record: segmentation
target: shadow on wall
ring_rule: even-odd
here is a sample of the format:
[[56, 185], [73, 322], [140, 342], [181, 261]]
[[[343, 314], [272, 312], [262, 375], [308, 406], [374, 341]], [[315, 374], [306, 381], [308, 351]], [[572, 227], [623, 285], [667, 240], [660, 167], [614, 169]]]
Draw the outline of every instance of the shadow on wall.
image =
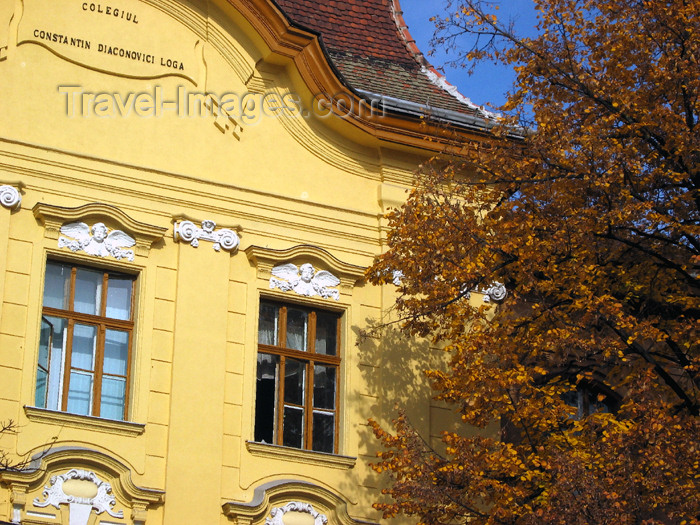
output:
[[[431, 432], [431, 407], [437, 403], [432, 400], [433, 393], [429, 381], [424, 372], [429, 369], [444, 368], [447, 362], [445, 352], [430, 344], [429, 340], [416, 338], [408, 335], [397, 325], [383, 325], [374, 319], [366, 319], [368, 330], [353, 329], [357, 335], [360, 370], [366, 391], [360, 404], [360, 418], [366, 421], [370, 417], [376, 420], [385, 428], [389, 428], [391, 421], [397, 414], [398, 409], [404, 409], [415, 427], [427, 440]], [[361, 449], [376, 449], [376, 444], [373, 437], [369, 436], [373, 443], [360, 443]]]

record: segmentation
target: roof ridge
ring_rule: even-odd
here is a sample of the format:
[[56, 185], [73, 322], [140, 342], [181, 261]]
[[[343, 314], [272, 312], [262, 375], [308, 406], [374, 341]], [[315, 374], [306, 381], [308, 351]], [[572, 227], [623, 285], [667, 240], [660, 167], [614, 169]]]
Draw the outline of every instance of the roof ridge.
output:
[[484, 106], [480, 106], [474, 103], [467, 97], [460, 93], [458, 88], [449, 82], [444, 74], [437, 70], [426, 58], [424, 54], [418, 47], [415, 40], [412, 36], [403, 16], [403, 11], [400, 5], [400, 0], [390, 0], [391, 4], [392, 17], [393, 17], [402, 40], [409, 52], [421, 67], [421, 71], [432, 84], [446, 92], [457, 100], [470, 108], [481, 112], [485, 118], [492, 119], [498, 118], [498, 114], [487, 110]]
[[391, 6], [392, 16], [402, 39], [404, 44], [413, 57], [421, 67], [433, 68], [418, 47], [414, 39], [410, 33], [409, 28], [403, 17], [403, 11], [398, 0], [390, 0]]

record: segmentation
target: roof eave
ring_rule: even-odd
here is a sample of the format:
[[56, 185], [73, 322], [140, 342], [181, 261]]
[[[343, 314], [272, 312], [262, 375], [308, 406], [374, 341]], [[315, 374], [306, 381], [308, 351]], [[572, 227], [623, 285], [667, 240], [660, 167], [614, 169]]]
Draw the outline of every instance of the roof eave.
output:
[[494, 119], [487, 119], [472, 115], [421, 104], [363, 90], [356, 89], [357, 94], [372, 101], [379, 102], [384, 109], [394, 111], [421, 118], [430, 118], [476, 131], [484, 132], [488, 132], [498, 124]]
[[[291, 62], [297, 67], [308, 89], [316, 93], [337, 93], [345, 90], [356, 98], [351, 107], [361, 107], [360, 100], [367, 100], [371, 94], [360, 94], [357, 89], [352, 87], [336, 68], [318, 33], [302, 27], [289, 19], [273, 0], [227, 0], [251, 25], [268, 48], [261, 61], [279, 65]], [[479, 116], [472, 123], [468, 115], [463, 115], [468, 119], [468, 123], [457, 125], [457, 136], [445, 136], [440, 129], [445, 123], [460, 122], [459, 117], [450, 120], [451, 111], [411, 104], [394, 103], [385, 96], [387, 114], [381, 117], [364, 115], [356, 112], [337, 114], [344, 120], [353, 124], [379, 140], [440, 152], [446, 145], [460, 143], [466, 140], [482, 140], [489, 132], [489, 128], [480, 126]], [[442, 122], [430, 118], [437, 117], [439, 112]], [[383, 96], [374, 94], [380, 101]], [[428, 127], [421, 126], [427, 120]]]

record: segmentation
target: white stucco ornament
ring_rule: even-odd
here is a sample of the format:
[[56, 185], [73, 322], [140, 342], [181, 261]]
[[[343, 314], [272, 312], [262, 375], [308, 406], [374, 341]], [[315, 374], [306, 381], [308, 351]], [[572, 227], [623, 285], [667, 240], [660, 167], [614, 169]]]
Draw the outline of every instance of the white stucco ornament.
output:
[[21, 196], [18, 190], [12, 186], [6, 185], [2, 185], [0, 188], [0, 204], [4, 207], [13, 210], [19, 209], [21, 205]]
[[499, 302], [505, 299], [507, 294], [507, 290], [504, 284], [497, 281], [495, 281], [487, 287], [481, 290], [484, 295], [483, 302], [488, 302], [492, 301]]
[[126, 259], [130, 261], [134, 261], [134, 251], [123, 249], [135, 246], [135, 239], [120, 230], [110, 230], [101, 222], [95, 223], [91, 228], [84, 222], [74, 222], [62, 226], [59, 231], [67, 237], [59, 237], [58, 242], [59, 248], [66, 247], [74, 252], [83, 251], [88, 254], [99, 257], [111, 256], [117, 259]]
[[[87, 525], [92, 509], [98, 514], [105, 512], [114, 518], [123, 519], [124, 515], [123, 511], [113, 512], [112, 508], [116, 505], [116, 499], [112, 494], [112, 489], [110, 484], [99, 479], [95, 472], [79, 469], [73, 469], [64, 474], [51, 477], [49, 485], [45, 486], [42, 494], [45, 499], [42, 503], [38, 497], [33, 500], [34, 507], [43, 508], [51, 505], [59, 510], [61, 504], [68, 504], [70, 513], [70, 525]], [[95, 484], [97, 491], [95, 496], [89, 498], [66, 494], [63, 489], [64, 483], [69, 480], [78, 480], [91, 482]]]
[[240, 240], [236, 232], [230, 229], [222, 229], [216, 230], [216, 222], [209, 220], [203, 220], [201, 228], [197, 227], [191, 220], [177, 221], [174, 226], [173, 236], [175, 241], [183, 240], [195, 248], [199, 246], [199, 240], [205, 240], [214, 243], [213, 247], [216, 252], [222, 249], [228, 252], [232, 252], [238, 248]]
[[482, 295], [482, 299], [484, 303], [497, 302], [503, 301], [507, 295], [507, 290], [504, 284], [497, 281], [496, 281], [485, 287], [469, 289], [465, 286], [461, 289], [462, 296], [468, 300], [471, 296], [471, 292], [476, 292]]
[[338, 301], [340, 294], [338, 290], [333, 288], [340, 284], [340, 279], [329, 272], [324, 270], [318, 271], [309, 263], [302, 264], [299, 268], [295, 265], [291, 263], [279, 265], [274, 267], [271, 272], [270, 285], [271, 289], [277, 288], [283, 291], [293, 291], [298, 294], [309, 297], [318, 296], [325, 298], [332, 298]]
[[[507, 290], [504, 284], [497, 281], [495, 281], [486, 287], [471, 289], [471, 290], [465, 287], [462, 288], [462, 293], [464, 297], [469, 298], [472, 292], [475, 291], [483, 295], [483, 302], [487, 303], [492, 301], [497, 302], [503, 301], [507, 295]], [[404, 275], [401, 270], [394, 270], [392, 273], [392, 283], [397, 286], [401, 286]]]
[[276, 507], [271, 510], [270, 517], [265, 520], [265, 525], [284, 525], [283, 517], [288, 512], [298, 512], [310, 514], [314, 519], [314, 525], [327, 525], [328, 521], [326, 516], [314, 510], [311, 504], [300, 502], [291, 502], [282, 507]]

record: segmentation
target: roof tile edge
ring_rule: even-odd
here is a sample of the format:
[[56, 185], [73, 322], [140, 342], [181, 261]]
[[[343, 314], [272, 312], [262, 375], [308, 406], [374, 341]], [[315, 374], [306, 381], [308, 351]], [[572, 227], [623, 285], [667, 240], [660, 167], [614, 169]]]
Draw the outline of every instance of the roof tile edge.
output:
[[487, 110], [482, 106], [473, 103], [470, 99], [459, 92], [458, 88], [447, 81], [446, 77], [431, 65], [420, 50], [411, 34], [403, 16], [403, 11], [400, 5], [400, 0], [391, 0], [391, 6], [392, 14], [400, 35], [406, 47], [421, 67], [421, 71], [431, 83], [449, 94], [460, 102], [480, 113], [482, 118], [490, 120], [496, 120], [500, 118], [499, 114]]

